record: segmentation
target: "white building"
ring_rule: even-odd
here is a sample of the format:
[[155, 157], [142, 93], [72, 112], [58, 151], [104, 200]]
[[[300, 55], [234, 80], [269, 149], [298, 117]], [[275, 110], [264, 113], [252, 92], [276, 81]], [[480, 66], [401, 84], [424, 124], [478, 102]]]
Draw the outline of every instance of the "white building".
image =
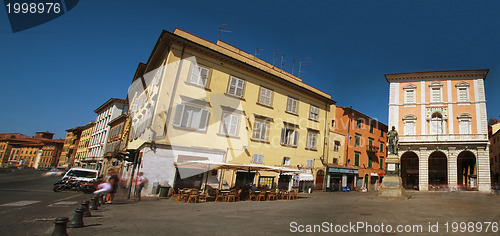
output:
[[83, 161], [83, 167], [95, 169], [99, 170], [101, 166], [106, 143], [107, 143], [109, 133], [109, 129], [108, 122], [125, 113], [128, 111], [128, 102], [123, 99], [112, 98], [106, 102], [94, 111], [97, 115], [95, 126], [90, 142], [89, 147], [89, 151], [87, 157]]

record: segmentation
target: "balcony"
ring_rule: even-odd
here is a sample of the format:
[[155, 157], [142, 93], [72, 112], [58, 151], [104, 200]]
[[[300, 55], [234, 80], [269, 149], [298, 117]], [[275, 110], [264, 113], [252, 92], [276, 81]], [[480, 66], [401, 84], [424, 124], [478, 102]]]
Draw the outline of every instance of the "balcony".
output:
[[441, 134], [437, 135], [400, 135], [399, 137], [399, 141], [402, 142], [434, 142], [439, 141], [439, 142], [462, 141], [488, 141], [488, 139], [487, 134]]

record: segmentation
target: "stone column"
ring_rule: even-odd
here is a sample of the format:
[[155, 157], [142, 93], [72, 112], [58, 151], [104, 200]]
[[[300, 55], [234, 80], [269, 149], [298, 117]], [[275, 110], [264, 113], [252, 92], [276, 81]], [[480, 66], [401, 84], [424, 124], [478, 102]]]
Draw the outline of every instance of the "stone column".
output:
[[426, 147], [421, 147], [418, 153], [419, 161], [419, 191], [428, 191], [428, 181], [429, 183], [428, 176], [428, 164], [429, 152]]
[[457, 166], [457, 155], [456, 148], [454, 147], [449, 147], [448, 150], [447, 162], [448, 166], [447, 170], [448, 178], [448, 184], [449, 188], [453, 189], [457, 187], [458, 182], [458, 178], [457, 171], [458, 173]]
[[476, 156], [477, 162], [476, 161], [477, 169], [477, 174], [478, 190], [484, 192], [491, 192], [490, 166], [489, 154], [489, 150], [487, 146], [487, 145], [483, 146], [478, 146], [477, 151], [477, 158]]

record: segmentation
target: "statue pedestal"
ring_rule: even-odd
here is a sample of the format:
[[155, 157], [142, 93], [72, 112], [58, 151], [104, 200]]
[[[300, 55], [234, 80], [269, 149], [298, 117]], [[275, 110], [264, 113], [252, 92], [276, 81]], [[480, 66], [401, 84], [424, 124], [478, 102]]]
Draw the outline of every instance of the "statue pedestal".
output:
[[404, 200], [410, 198], [404, 195], [404, 190], [402, 186], [402, 181], [400, 175], [400, 162], [398, 156], [394, 154], [389, 154], [386, 160], [387, 167], [386, 168], [386, 173], [382, 182], [382, 186], [378, 193], [379, 198]]

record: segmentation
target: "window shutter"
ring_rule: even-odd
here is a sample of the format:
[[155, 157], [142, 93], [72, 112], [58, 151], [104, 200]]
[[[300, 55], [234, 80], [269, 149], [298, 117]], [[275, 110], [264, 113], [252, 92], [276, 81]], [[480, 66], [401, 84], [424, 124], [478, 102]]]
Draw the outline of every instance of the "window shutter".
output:
[[201, 130], [206, 130], [208, 122], [209, 115], [209, 111], [205, 109], [201, 109], [201, 116], [199, 128]]
[[237, 84], [236, 78], [232, 77], [230, 79], [230, 84], [228, 90], [228, 94], [235, 95], [236, 91], [236, 82]]
[[298, 130], [294, 130], [293, 134], [294, 132], [294, 135], [293, 146], [297, 146], [298, 144], [298, 138], [299, 132]]
[[177, 104], [176, 108], [175, 109], [174, 115], [172, 123], [172, 127], [173, 126], [179, 127], [181, 123], [182, 116], [184, 108], [184, 105], [182, 104]]
[[243, 93], [244, 81], [239, 79], [238, 80], [238, 85], [236, 89], [236, 93], [235, 95], [239, 97], [242, 97]]
[[255, 139], [259, 139], [257, 140], [261, 139], [260, 135], [261, 131], [261, 123], [257, 121], [255, 121], [255, 125], [253, 135], [254, 140]]
[[231, 120], [230, 128], [229, 132], [230, 130], [230, 135], [236, 136], [237, 135], [237, 131], [239, 120], [239, 116], [231, 115], [230, 114]]
[[281, 140], [280, 144], [287, 144], [286, 137], [286, 130], [287, 129], [283, 128], [281, 130]]
[[205, 86], [206, 86], [207, 81], [209, 76], [209, 69], [201, 67], [200, 74], [200, 85]]

